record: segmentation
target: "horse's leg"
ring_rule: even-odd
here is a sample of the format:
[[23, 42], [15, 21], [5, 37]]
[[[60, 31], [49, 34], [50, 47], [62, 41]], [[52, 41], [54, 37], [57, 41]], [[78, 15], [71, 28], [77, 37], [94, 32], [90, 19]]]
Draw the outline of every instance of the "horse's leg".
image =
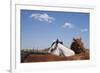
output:
[[60, 56], [65, 56], [65, 55], [61, 49], [59, 49]]
[[51, 47], [48, 52], [49, 53], [51, 53], [51, 49], [52, 51]]

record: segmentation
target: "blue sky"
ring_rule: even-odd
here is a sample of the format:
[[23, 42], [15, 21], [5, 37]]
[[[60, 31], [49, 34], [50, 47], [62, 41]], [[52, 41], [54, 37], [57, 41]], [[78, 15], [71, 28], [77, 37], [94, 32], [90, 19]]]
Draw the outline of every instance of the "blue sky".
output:
[[65, 12], [47, 11], [31, 10], [21, 10], [21, 47], [22, 49], [31, 48], [42, 49], [47, 48], [51, 46], [52, 42], [58, 38], [59, 40], [63, 41], [65, 46], [70, 47], [70, 45], [72, 41], [73, 37], [82, 37], [82, 41], [83, 41], [86, 48], [89, 48], [89, 13], [84, 13], [80, 12], [82, 13], [76, 12]]

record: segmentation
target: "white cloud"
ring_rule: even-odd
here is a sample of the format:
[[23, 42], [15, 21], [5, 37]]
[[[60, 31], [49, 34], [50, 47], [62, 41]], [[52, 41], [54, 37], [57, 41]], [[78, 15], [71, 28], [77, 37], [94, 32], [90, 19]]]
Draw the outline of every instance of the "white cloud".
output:
[[31, 16], [29, 17], [36, 19], [40, 21], [44, 21], [50, 23], [52, 23], [55, 19], [56, 18], [52, 17], [45, 13], [41, 14], [31, 14]]
[[82, 29], [81, 28], [81, 32], [87, 32], [89, 30], [86, 28]]
[[66, 28], [73, 28], [73, 24], [68, 22], [67, 22], [61, 27]]

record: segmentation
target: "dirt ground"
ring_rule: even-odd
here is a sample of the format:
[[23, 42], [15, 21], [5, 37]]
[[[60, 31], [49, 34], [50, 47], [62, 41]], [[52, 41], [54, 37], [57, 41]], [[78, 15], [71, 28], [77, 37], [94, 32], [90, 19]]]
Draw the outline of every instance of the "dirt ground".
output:
[[42, 62], [55, 61], [67, 61], [80, 60], [89, 60], [89, 53], [79, 53], [81, 54], [77, 54], [73, 56], [68, 57], [60, 56], [59, 56], [48, 54], [45, 55], [41, 54], [37, 55], [39, 54], [29, 54], [22, 62], [22, 63], [35, 62]]

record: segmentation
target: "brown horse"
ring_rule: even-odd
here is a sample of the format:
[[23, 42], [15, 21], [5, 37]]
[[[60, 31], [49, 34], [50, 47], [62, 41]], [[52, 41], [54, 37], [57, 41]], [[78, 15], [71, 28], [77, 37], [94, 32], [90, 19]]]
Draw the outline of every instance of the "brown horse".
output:
[[70, 48], [76, 53], [74, 54], [78, 54], [82, 52], [86, 52], [85, 51], [84, 45], [81, 38], [73, 38], [73, 41]]

